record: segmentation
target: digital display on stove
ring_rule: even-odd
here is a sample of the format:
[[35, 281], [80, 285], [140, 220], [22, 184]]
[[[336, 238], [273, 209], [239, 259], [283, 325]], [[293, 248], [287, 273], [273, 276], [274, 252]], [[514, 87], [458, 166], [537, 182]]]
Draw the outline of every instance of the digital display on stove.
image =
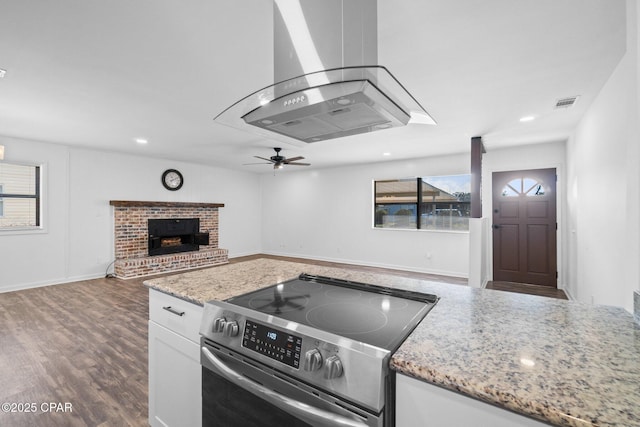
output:
[[242, 345], [244, 347], [283, 363], [296, 369], [299, 369], [302, 343], [302, 338], [295, 336], [283, 331], [248, 320], [246, 320], [245, 325]]

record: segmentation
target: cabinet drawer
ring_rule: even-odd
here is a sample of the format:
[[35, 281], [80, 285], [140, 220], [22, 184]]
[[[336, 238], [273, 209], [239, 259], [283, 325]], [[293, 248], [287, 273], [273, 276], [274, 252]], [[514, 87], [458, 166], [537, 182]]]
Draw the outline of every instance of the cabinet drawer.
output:
[[200, 339], [199, 330], [203, 311], [203, 307], [152, 289], [149, 289], [149, 316], [151, 320], [184, 337], [198, 344]]

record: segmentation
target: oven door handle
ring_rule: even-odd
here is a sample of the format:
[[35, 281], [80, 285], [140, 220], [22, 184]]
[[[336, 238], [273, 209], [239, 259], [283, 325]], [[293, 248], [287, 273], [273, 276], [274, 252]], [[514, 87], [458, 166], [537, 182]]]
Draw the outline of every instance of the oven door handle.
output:
[[202, 353], [211, 364], [215, 372], [231, 382], [250, 392], [259, 396], [273, 405], [290, 413], [311, 422], [315, 425], [319, 423], [324, 426], [367, 427], [367, 424], [354, 419], [349, 418], [297, 401], [265, 387], [251, 380], [229, 367], [221, 360], [217, 357], [207, 348], [203, 346]]

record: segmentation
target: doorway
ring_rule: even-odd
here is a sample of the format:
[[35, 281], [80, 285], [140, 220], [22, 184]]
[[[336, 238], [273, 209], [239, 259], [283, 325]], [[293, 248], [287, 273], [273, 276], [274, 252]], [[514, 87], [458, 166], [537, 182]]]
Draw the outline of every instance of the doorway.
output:
[[493, 280], [538, 285], [557, 288], [557, 249], [556, 168], [498, 172], [492, 173], [492, 196]]

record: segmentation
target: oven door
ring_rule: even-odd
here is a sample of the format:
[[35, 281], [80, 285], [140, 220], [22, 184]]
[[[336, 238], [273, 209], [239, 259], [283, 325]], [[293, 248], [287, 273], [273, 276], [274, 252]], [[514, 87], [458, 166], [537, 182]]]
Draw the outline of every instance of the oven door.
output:
[[331, 427], [338, 426], [361, 427], [383, 427], [383, 414], [372, 414], [345, 401], [288, 377], [228, 349], [203, 340], [201, 361], [203, 368], [202, 389], [203, 427], [284, 427]]

